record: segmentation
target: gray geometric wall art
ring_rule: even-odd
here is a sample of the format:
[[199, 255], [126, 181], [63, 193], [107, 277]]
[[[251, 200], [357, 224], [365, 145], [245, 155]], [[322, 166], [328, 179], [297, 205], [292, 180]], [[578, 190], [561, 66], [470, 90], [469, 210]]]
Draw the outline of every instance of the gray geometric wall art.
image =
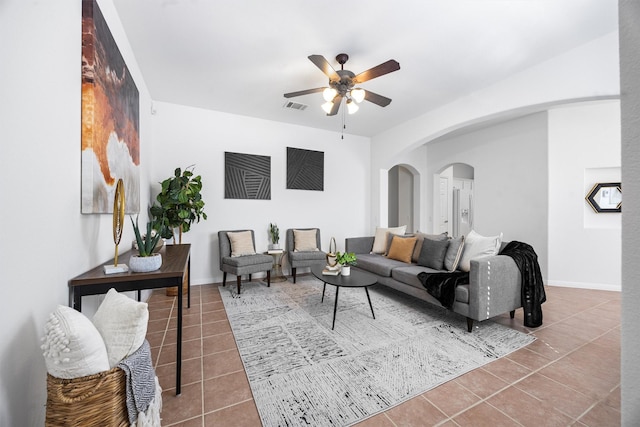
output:
[[225, 152], [225, 199], [256, 199], [271, 200], [270, 181], [270, 173], [271, 167], [270, 156], [264, 156], [229, 152]]
[[323, 191], [324, 187], [324, 152], [287, 147], [287, 189], [295, 189]]

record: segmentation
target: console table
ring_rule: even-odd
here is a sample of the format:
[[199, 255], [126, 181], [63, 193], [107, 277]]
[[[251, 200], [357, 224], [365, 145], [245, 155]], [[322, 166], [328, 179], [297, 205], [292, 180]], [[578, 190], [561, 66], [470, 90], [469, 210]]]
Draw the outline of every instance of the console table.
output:
[[[179, 245], [164, 245], [160, 252], [162, 256], [162, 265], [159, 270], [143, 273], [126, 272], [106, 275], [103, 271], [103, 265], [113, 264], [113, 259], [69, 280], [69, 305], [78, 311], [82, 311], [82, 297], [88, 295], [94, 295], [107, 293], [112, 288], [119, 292], [138, 291], [138, 300], [140, 300], [141, 290], [172, 287], [178, 286], [177, 341], [176, 370], [176, 395], [181, 394], [181, 362], [182, 342], [183, 282], [187, 280], [187, 307], [190, 307], [190, 244], [181, 244]], [[132, 253], [129, 251], [119, 255], [117, 262], [127, 264]]]

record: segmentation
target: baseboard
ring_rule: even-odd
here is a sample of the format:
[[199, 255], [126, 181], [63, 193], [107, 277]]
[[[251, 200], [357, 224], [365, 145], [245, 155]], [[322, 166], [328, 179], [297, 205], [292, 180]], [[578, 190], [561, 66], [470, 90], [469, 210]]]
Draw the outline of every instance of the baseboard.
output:
[[603, 284], [596, 283], [574, 282], [557, 281], [553, 281], [546, 284], [548, 286], [553, 286], [573, 288], [587, 289], [600, 290], [621, 292], [621, 285]]

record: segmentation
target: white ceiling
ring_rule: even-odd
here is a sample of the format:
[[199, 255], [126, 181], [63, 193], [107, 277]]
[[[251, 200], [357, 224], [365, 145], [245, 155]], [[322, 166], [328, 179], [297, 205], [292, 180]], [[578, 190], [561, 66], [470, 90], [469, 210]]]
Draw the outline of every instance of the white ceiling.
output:
[[617, 0], [426, 0], [378, 1], [234, 0], [113, 0], [153, 100], [185, 105], [336, 131], [341, 131], [344, 107], [336, 116], [327, 117], [320, 108], [323, 101], [321, 92], [290, 99], [308, 105], [305, 111], [285, 109], [283, 93], [325, 86], [328, 79], [307, 57], [312, 54], [321, 54], [338, 70], [335, 55], [344, 51], [351, 57], [345, 67], [357, 74], [391, 58], [400, 62], [400, 70], [364, 83], [360, 86], [393, 99], [393, 103], [384, 108], [365, 101], [356, 114], [346, 116], [346, 133], [372, 136], [520, 71], [617, 29]]

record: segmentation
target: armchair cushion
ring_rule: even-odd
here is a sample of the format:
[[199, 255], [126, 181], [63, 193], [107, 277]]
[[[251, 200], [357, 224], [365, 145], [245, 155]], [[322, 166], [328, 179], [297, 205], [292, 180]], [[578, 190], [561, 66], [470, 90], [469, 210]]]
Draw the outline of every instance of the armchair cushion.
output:
[[252, 255], [256, 253], [253, 242], [251, 231], [247, 230], [248, 231], [232, 232], [227, 232], [228, 237], [231, 245], [231, 257], [237, 257], [247, 255]]
[[319, 248], [317, 246], [317, 229], [305, 230], [297, 229], [293, 229], [294, 237], [294, 252], [313, 251], [319, 251]]

